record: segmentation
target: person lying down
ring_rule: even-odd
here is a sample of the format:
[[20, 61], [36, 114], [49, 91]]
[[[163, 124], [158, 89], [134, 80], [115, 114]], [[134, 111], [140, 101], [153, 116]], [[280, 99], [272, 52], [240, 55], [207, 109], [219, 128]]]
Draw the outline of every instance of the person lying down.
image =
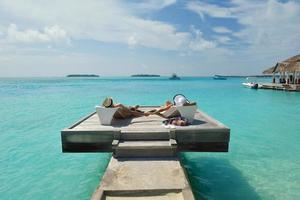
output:
[[182, 95], [175, 95], [173, 99], [174, 103], [170, 101], [166, 101], [166, 103], [162, 106], [157, 109], [155, 109], [148, 111], [144, 111], [140, 110], [138, 105], [131, 107], [133, 106], [126, 106], [122, 104], [118, 103], [114, 103], [112, 98], [108, 97], [103, 101], [102, 106], [108, 108], [119, 108], [116, 112], [114, 116], [114, 118], [119, 119], [125, 119], [135, 117], [139, 117], [153, 115], [157, 115], [163, 118], [167, 118], [163, 122], [164, 125], [168, 125], [168, 124], [180, 126], [185, 126], [189, 124], [187, 120], [183, 117], [180, 114], [176, 107], [177, 106], [186, 106], [193, 105], [197, 104], [194, 102], [190, 102]]
[[173, 99], [174, 103], [173, 103], [170, 101], [166, 101], [165, 104], [157, 109], [149, 110], [151, 111], [146, 112], [147, 114], [152, 115], [154, 114], [162, 117], [165, 118], [179, 117], [180, 115], [179, 111], [177, 110], [176, 106], [187, 106], [196, 105], [196, 102], [191, 102], [184, 96], [180, 94], [179, 95], [175, 95]]
[[181, 94], [178, 94], [173, 97], [173, 103], [170, 101], [166, 101], [166, 103], [162, 106], [160, 108], [148, 111], [147, 114], [152, 115], [157, 115], [161, 117], [166, 118], [163, 122], [164, 125], [168, 125], [185, 126], [189, 125], [189, 124], [188, 120], [184, 117], [182, 117], [177, 108], [177, 106], [189, 106], [196, 105], [196, 102], [190, 102], [185, 96]]
[[137, 105], [133, 107], [129, 106], [128, 107], [122, 104], [118, 103], [115, 104], [113, 101], [113, 100], [110, 96], [103, 101], [102, 106], [108, 108], [119, 108], [116, 113], [115, 112], [114, 118], [119, 119], [125, 119], [133, 117], [138, 117], [147, 116], [150, 114], [138, 109], [140, 107]]

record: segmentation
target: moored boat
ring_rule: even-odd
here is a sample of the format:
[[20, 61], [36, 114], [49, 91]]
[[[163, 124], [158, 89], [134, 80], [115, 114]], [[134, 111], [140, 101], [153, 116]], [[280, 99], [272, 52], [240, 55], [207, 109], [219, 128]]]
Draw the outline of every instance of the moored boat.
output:
[[171, 77], [168, 79], [173, 80], [180, 80], [181, 78], [176, 75], [178, 74], [173, 73]]
[[248, 88], [255, 89], [257, 89], [261, 86], [257, 83], [253, 82], [246, 82], [248, 83], [243, 83], [241, 84]]

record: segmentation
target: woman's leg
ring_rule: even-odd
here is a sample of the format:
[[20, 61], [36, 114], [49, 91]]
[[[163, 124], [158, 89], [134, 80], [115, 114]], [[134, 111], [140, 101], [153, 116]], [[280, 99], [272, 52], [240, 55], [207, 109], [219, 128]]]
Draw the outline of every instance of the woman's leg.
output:
[[133, 116], [134, 117], [138, 117], [145, 116], [145, 113], [144, 112], [139, 110], [140, 111], [132, 110], [122, 104], [116, 104], [115, 107], [119, 107], [120, 108], [118, 112], [122, 117], [123, 118], [128, 118]]

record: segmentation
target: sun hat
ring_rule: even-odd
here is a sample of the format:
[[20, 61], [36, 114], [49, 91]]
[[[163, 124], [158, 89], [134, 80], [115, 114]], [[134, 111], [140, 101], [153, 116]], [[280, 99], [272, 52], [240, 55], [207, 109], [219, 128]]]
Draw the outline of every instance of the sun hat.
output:
[[113, 103], [113, 99], [111, 97], [107, 97], [107, 99], [106, 97], [102, 104], [102, 106], [107, 108], [112, 107]]
[[178, 106], [182, 106], [190, 103], [190, 102], [184, 95], [180, 94], [176, 94], [173, 98], [174, 105]]

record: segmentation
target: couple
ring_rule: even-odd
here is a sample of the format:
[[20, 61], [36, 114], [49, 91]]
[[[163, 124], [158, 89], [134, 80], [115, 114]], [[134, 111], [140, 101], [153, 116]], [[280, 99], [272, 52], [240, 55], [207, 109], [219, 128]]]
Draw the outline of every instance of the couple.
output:
[[[168, 118], [168, 116], [164, 115], [165, 111], [172, 110], [169, 108], [171, 108], [175, 105], [189, 105], [193, 104], [191, 103], [182, 95], [175, 95], [173, 99], [174, 103], [170, 102], [172, 101], [167, 101], [164, 105], [157, 109], [151, 110], [146, 112], [139, 109], [139, 106], [129, 107], [125, 106], [122, 104], [117, 103], [117, 104], [114, 103], [112, 98], [109, 97], [104, 100], [102, 104], [103, 107], [110, 108], [110, 107], [119, 108], [117, 112], [115, 113], [114, 118], [120, 119], [124, 119], [134, 117], [139, 117], [153, 115], [153, 114], [158, 115], [165, 118]], [[185, 125], [187, 123], [182, 119], [178, 119], [170, 123], [175, 123], [174, 125], [177, 125], [176, 123], [180, 123], [178, 125]], [[173, 112], [171, 116], [175, 116]], [[176, 116], [180, 115], [178, 112], [177, 115], [175, 115]]]

